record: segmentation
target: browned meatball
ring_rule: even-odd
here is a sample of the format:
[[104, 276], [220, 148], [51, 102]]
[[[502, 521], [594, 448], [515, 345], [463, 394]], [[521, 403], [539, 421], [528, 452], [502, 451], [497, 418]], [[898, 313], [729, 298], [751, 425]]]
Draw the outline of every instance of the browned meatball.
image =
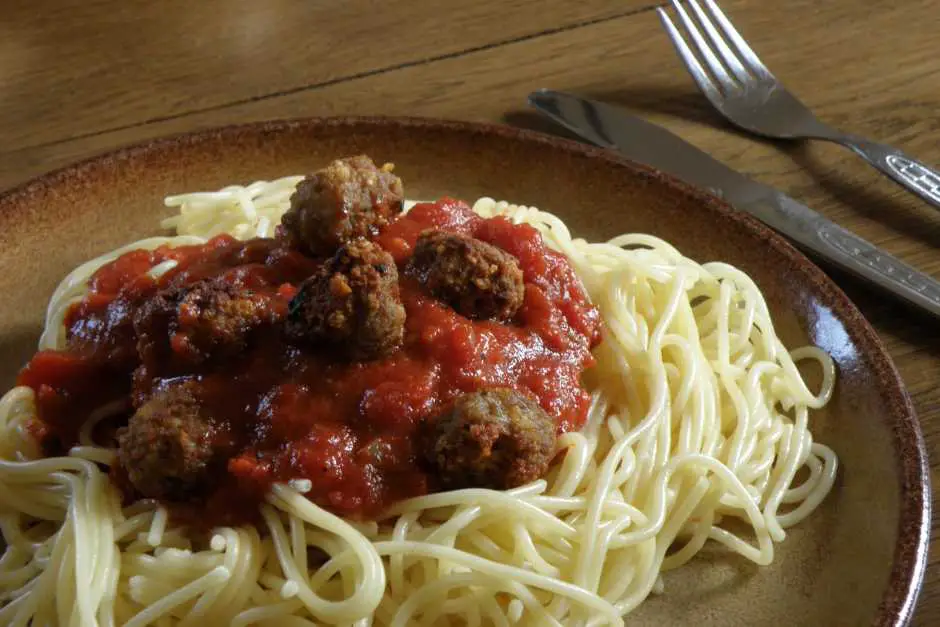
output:
[[288, 338], [329, 344], [352, 359], [361, 360], [375, 359], [390, 354], [402, 343], [405, 317], [405, 311], [400, 299], [397, 270], [393, 258], [379, 246], [365, 239], [359, 239], [345, 245], [311, 277], [305, 281], [291, 303], [287, 326]]
[[452, 409], [437, 419], [433, 426], [429, 457], [443, 487], [449, 489], [480, 487], [504, 490], [523, 485], [539, 478], [545, 473], [554, 454], [556, 439], [556, 427], [551, 417], [534, 401], [514, 390], [503, 388], [493, 388], [463, 395], [456, 400]]
[[506, 320], [510, 319], [522, 304], [524, 293], [523, 275], [516, 258], [499, 248], [471, 237], [442, 231], [432, 230], [423, 232], [419, 237], [407, 271], [414, 276], [434, 295], [468, 318]]
[[223, 468], [228, 455], [224, 435], [215, 428], [194, 393], [195, 384], [186, 382], [155, 393], [130, 419], [127, 426], [118, 432], [118, 459], [135, 489], [144, 497], [178, 501], [198, 496], [210, 489], [213, 472]]
[[175, 364], [199, 364], [214, 355], [230, 355], [244, 350], [250, 332], [263, 324], [277, 322], [283, 315], [269, 297], [247, 290], [243, 290], [222, 281], [209, 279], [183, 288], [169, 288], [157, 293], [140, 307], [134, 317], [134, 327], [138, 340], [138, 352], [144, 364], [168, 366]]
[[389, 163], [378, 169], [367, 155], [335, 160], [325, 168], [303, 179], [292, 196], [289, 209], [282, 218], [282, 232], [294, 247], [316, 256], [331, 255], [343, 244], [357, 238], [374, 236], [392, 218], [402, 211], [404, 195], [401, 179], [391, 173], [393, 166]]

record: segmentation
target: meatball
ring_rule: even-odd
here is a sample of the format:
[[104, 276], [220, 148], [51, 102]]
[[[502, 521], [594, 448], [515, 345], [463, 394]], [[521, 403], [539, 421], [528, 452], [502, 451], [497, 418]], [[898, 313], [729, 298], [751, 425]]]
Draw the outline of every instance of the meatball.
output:
[[393, 165], [387, 164], [378, 169], [367, 155], [335, 160], [324, 169], [308, 176], [300, 182], [290, 200], [290, 209], [283, 215], [281, 232], [295, 248], [316, 256], [327, 256], [332, 254], [343, 244], [361, 237], [373, 237], [392, 218], [402, 211], [404, 195], [401, 179], [392, 174]]
[[507, 320], [511, 318], [522, 304], [524, 293], [523, 275], [516, 258], [499, 248], [471, 237], [442, 231], [432, 230], [423, 232], [419, 237], [407, 271], [426, 287], [431, 294], [453, 307], [457, 312], [469, 318]]
[[228, 456], [224, 436], [211, 422], [195, 393], [195, 384], [190, 382], [176, 385], [154, 394], [130, 419], [127, 426], [118, 432], [118, 459], [134, 488], [144, 497], [177, 501], [186, 500], [206, 493], [211, 486], [212, 472], [223, 467]]
[[287, 326], [288, 337], [294, 340], [330, 344], [354, 360], [369, 360], [388, 355], [401, 345], [404, 331], [405, 311], [400, 299], [397, 268], [392, 257], [376, 244], [364, 239], [359, 239], [345, 245], [314, 274], [303, 283], [290, 305]]
[[135, 314], [134, 321], [139, 356], [147, 366], [192, 365], [202, 363], [214, 355], [232, 355], [245, 349], [248, 336], [254, 329], [264, 324], [273, 323], [283, 316], [267, 296], [248, 290], [243, 290], [223, 281], [210, 279], [184, 287], [175, 287], [160, 291], [142, 305]]
[[504, 388], [493, 388], [466, 394], [458, 397], [451, 410], [438, 418], [431, 428], [431, 441], [428, 450], [429, 461], [437, 473], [442, 486], [448, 489], [479, 487], [505, 490], [523, 485], [539, 478], [546, 472], [555, 451], [556, 427], [553, 420], [536, 402], [516, 391]]

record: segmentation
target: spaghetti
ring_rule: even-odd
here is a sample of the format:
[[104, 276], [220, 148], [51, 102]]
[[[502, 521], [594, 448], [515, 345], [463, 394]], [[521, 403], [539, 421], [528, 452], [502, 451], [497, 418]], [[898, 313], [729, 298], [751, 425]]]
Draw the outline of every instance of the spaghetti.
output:
[[[94, 425], [121, 408], [101, 407], [83, 426], [78, 443], [66, 456], [43, 458], [27, 426], [37, 416], [33, 389], [16, 387], [0, 399], [0, 530], [7, 545], [0, 561], [0, 623], [7, 625], [111, 626], [274, 625], [617, 625], [650, 594], [664, 591], [663, 573], [690, 561], [709, 539], [762, 566], [772, 563], [775, 543], [818, 506], [833, 486], [838, 460], [831, 449], [812, 440], [809, 414], [827, 403], [836, 381], [833, 361], [817, 347], [788, 350], [775, 334], [770, 314], [757, 286], [742, 271], [723, 263], [698, 264], [651, 235], [627, 234], [599, 244], [573, 238], [560, 218], [535, 209], [482, 198], [472, 208], [483, 217], [500, 215], [536, 228], [550, 247], [564, 254], [575, 268], [607, 326], [604, 341], [593, 351], [597, 364], [585, 374], [592, 397], [585, 428], [561, 435], [557, 446], [566, 453], [544, 478], [506, 492], [469, 488], [399, 501], [376, 522], [348, 522], [305, 499], [308, 479], [274, 485], [261, 509], [260, 526], [219, 527], [204, 535], [175, 524], [164, 507], [144, 500], [125, 506], [106, 473], [116, 454], [93, 441]], [[62, 348], [66, 310], [84, 295], [93, 272], [129, 249], [201, 243], [222, 232], [243, 240], [272, 235], [301, 176], [167, 198], [180, 212], [162, 223], [178, 236], [143, 240], [83, 264], [63, 280], [50, 301], [40, 348]], [[805, 360], [822, 366], [823, 382], [817, 394], [809, 390], [795, 364]], [[169, 260], [150, 269], [154, 276], [173, 268]]]

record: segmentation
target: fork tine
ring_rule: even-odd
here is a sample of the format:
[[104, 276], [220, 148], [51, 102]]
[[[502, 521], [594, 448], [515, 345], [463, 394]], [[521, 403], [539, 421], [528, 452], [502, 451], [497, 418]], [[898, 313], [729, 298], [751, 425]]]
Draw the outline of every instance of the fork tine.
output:
[[707, 65], [723, 90], [728, 93], [738, 90], [739, 86], [729, 74], [722, 63], [705, 40], [701, 32], [686, 12], [679, 0], [672, 0], [672, 5], [696, 49]]
[[701, 65], [666, 12], [664, 8], [658, 7], [657, 13], [664, 28], [674, 47], [697, 85], [710, 102], [717, 107], [723, 98], [718, 88], [709, 75]]
[[745, 83], [752, 79], [748, 71], [741, 63], [737, 56], [729, 47], [726, 42], [702, 8], [697, 0], [687, 0], [697, 20], [705, 31], [714, 48], [716, 48], [719, 56], [739, 81]]
[[769, 80], [776, 80], [772, 73], [763, 63], [755, 52], [746, 42], [714, 0], [703, 0], [712, 16], [717, 22], [727, 38], [737, 50], [739, 55], [756, 75]]

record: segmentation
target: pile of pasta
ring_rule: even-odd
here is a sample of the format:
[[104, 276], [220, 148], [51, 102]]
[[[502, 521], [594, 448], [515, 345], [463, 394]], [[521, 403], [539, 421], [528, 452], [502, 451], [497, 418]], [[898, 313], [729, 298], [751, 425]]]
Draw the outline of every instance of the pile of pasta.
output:
[[[534, 226], [549, 245], [569, 258], [603, 317], [605, 332], [585, 381], [593, 396], [586, 427], [558, 439], [564, 454], [545, 478], [507, 492], [473, 489], [432, 494], [397, 503], [379, 522], [346, 522], [303, 497], [303, 482], [274, 486], [261, 510], [264, 524], [196, 533], [175, 523], [163, 506], [146, 500], [124, 506], [107, 473], [116, 453], [92, 441], [93, 423], [115, 413], [115, 407], [101, 407], [85, 425], [80, 444], [61, 457], [42, 457], [28, 430], [37, 413], [31, 389], [15, 387], [0, 400], [0, 528], [6, 545], [0, 563], [0, 622], [4, 625], [250, 626], [353, 625], [617, 625], [652, 593], [666, 593], [662, 574], [691, 560], [709, 540], [760, 565], [769, 565], [788, 528], [809, 516], [831, 490], [838, 466], [834, 451], [814, 441], [809, 428], [812, 412], [826, 404], [836, 381], [832, 359], [816, 347], [786, 348], [779, 339], [760, 289], [744, 272], [724, 263], [699, 264], [652, 235], [626, 234], [598, 244], [573, 238], [562, 219], [537, 209], [482, 198], [473, 205], [476, 212]], [[103, 264], [130, 249], [199, 243], [221, 232], [243, 239], [272, 236], [300, 176], [166, 199], [179, 213], [162, 224], [177, 235], [142, 240], [88, 262], [65, 278], [50, 301], [40, 348], [61, 348], [65, 343], [64, 314], [86, 292], [88, 277]], [[796, 365], [801, 361], [818, 362], [823, 372], [821, 389], [811, 392]]]

